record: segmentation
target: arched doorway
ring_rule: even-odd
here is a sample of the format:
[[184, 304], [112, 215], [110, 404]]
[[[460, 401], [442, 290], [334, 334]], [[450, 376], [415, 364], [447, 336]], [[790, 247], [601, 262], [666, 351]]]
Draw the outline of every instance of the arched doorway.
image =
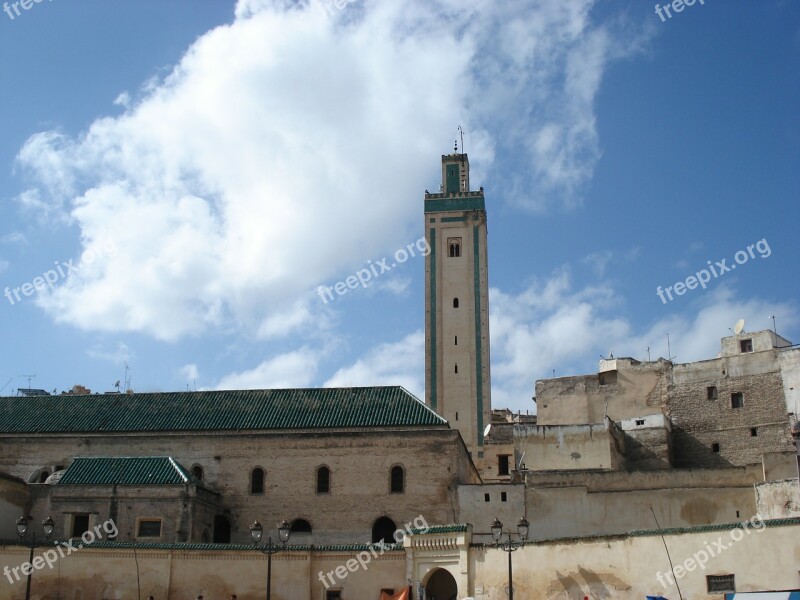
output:
[[444, 569], [436, 569], [430, 577], [425, 587], [425, 596], [426, 600], [457, 600], [458, 594], [458, 590], [456, 582], [450, 572]]
[[384, 516], [376, 520], [373, 525], [371, 538], [373, 544], [381, 542], [388, 544], [392, 544], [396, 543], [394, 536], [396, 529], [395, 523], [389, 518]]

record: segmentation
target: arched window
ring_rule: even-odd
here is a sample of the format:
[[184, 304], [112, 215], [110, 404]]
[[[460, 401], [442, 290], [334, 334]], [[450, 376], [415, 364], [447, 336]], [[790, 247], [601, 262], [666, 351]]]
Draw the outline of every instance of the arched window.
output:
[[45, 471], [42, 471], [39, 477], [39, 483], [45, 483], [50, 474], [47, 470], [43, 470]]
[[391, 493], [403, 493], [405, 481], [404, 480], [404, 471], [403, 467], [398, 465], [391, 468], [390, 485], [390, 489]]
[[372, 534], [372, 543], [378, 543], [382, 541], [388, 544], [394, 544], [396, 541], [394, 537], [394, 534], [397, 528], [393, 520], [387, 517], [381, 517], [373, 523]]
[[459, 300], [458, 298], [454, 298], [453, 301], [453, 308], [458, 308], [459, 306]]
[[250, 486], [250, 494], [264, 494], [264, 482], [265, 474], [263, 469], [259, 467], [255, 467], [251, 473]]
[[312, 528], [310, 524], [307, 520], [303, 519], [296, 519], [291, 523], [290, 530], [293, 533], [312, 533]]
[[330, 493], [330, 469], [326, 466], [320, 466], [317, 471], [317, 482], [316, 486], [318, 494]]
[[194, 477], [200, 481], [203, 481], [203, 468], [199, 465], [195, 465], [191, 468], [191, 472]]
[[458, 238], [450, 238], [447, 240], [447, 244], [449, 252], [450, 257], [461, 257], [460, 249], [461, 243], [461, 237]]

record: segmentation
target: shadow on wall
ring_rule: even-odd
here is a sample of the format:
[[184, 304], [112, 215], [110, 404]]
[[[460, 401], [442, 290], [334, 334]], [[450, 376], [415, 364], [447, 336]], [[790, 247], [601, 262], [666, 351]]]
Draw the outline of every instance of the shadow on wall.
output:
[[673, 427], [673, 454], [674, 466], [680, 468], [722, 468], [734, 466], [731, 462], [721, 456], [719, 452], [714, 450], [713, 446], [703, 444], [680, 427]]
[[[596, 599], [614, 598], [621, 592], [630, 591], [631, 586], [619, 579], [615, 574], [607, 573], [602, 575], [579, 566], [578, 573], [563, 574], [556, 572], [557, 581], [553, 581], [548, 588], [546, 597], [551, 597], [556, 594], [566, 593], [568, 600], [583, 600], [587, 596]], [[579, 583], [579, 579], [583, 579], [583, 583]]]

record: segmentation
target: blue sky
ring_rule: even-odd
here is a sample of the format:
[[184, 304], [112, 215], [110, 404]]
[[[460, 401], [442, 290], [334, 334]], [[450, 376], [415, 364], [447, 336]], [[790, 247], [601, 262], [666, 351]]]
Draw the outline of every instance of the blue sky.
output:
[[[770, 329], [775, 315], [779, 334], [800, 343], [797, 222], [800, 215], [800, 4], [788, 1], [700, 0], [662, 22], [651, 3], [635, 1], [352, 1], [335, 5], [274, 0], [133, 2], [47, 0], [0, 14], [0, 262], [1, 383], [5, 395], [27, 386], [60, 391], [77, 384], [109, 392], [128, 366], [135, 391], [298, 386], [399, 384], [423, 396], [424, 259], [418, 255], [360, 287], [324, 303], [316, 293], [420, 239], [424, 191], [439, 186], [441, 154], [450, 152], [460, 124], [472, 167], [472, 187], [484, 186], [488, 208], [493, 406], [529, 411], [535, 379], [593, 372], [601, 355], [667, 357], [667, 333], [676, 362], [713, 358], [739, 317], [749, 330]], [[701, 287], [687, 279], [725, 259], [726, 267], [741, 262]], [[662, 301], [656, 292], [678, 282], [694, 285]]]

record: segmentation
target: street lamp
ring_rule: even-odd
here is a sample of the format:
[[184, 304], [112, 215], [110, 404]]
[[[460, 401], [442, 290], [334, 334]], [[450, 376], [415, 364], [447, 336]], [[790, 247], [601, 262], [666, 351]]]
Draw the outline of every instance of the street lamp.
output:
[[508, 553], [508, 580], [509, 592], [508, 594], [509, 600], [513, 600], [514, 596], [513, 586], [512, 563], [511, 553], [523, 546], [528, 537], [530, 524], [523, 515], [519, 520], [517, 524], [517, 529], [520, 541], [514, 542], [511, 537], [511, 532], [507, 533], [508, 537], [506, 542], [501, 542], [503, 531], [503, 524], [496, 518], [490, 527], [492, 537], [497, 547]]
[[266, 599], [270, 600], [271, 596], [271, 559], [272, 555], [285, 548], [290, 536], [290, 524], [285, 520], [278, 524], [279, 539], [282, 545], [273, 545], [271, 536], [268, 536], [268, 540], [266, 545], [260, 545], [263, 537], [263, 528], [259, 521], [255, 521], [250, 527], [251, 539], [256, 549], [268, 556], [267, 590]]
[[[16, 527], [17, 533], [20, 538], [20, 543], [30, 548], [30, 554], [28, 563], [29, 567], [27, 576], [26, 593], [25, 600], [30, 600], [31, 595], [31, 581], [33, 569], [32, 566], [34, 554], [34, 550], [37, 546], [36, 535], [36, 531], [33, 532], [31, 541], [27, 542], [26, 537], [28, 530], [28, 520], [23, 516], [16, 520]], [[49, 540], [54, 530], [55, 525], [51, 517], [48, 516], [41, 524], [44, 532], [45, 540]]]

